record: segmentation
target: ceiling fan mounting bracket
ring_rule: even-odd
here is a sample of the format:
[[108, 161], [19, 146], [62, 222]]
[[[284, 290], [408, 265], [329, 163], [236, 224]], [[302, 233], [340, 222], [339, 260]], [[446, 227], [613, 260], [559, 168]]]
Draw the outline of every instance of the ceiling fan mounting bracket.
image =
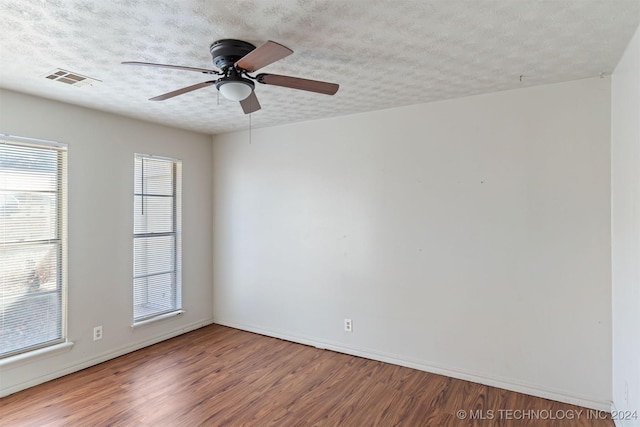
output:
[[214, 65], [219, 69], [225, 71], [234, 65], [237, 61], [256, 48], [253, 44], [244, 41], [233, 39], [223, 39], [213, 42], [210, 46], [210, 50], [213, 60]]

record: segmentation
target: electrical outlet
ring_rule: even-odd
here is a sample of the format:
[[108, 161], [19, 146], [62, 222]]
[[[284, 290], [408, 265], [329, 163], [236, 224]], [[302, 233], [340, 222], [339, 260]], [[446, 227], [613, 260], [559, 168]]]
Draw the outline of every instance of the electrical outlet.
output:
[[97, 326], [93, 328], [93, 339], [94, 341], [101, 340], [103, 337], [103, 333], [102, 326]]
[[353, 327], [352, 320], [350, 319], [344, 319], [344, 330], [347, 332], [351, 332], [353, 331]]

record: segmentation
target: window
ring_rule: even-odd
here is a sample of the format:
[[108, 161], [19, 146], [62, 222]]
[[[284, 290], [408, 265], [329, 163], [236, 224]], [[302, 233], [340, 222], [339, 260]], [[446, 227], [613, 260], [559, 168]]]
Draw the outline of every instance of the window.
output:
[[0, 359], [65, 341], [66, 243], [66, 146], [61, 144], [0, 135]]
[[134, 233], [133, 238], [134, 254], [133, 300], [134, 309], [133, 318], [135, 324], [166, 314], [180, 311], [182, 307], [181, 294], [181, 162], [176, 160], [147, 155], [135, 154], [134, 211]]

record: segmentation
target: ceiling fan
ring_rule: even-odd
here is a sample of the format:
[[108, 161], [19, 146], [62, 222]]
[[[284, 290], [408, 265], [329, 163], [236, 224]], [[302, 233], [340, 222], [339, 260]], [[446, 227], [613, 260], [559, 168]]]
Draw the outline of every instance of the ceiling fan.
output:
[[285, 87], [330, 95], [334, 95], [339, 88], [338, 84], [282, 75], [262, 73], [255, 76], [248, 74], [258, 70], [293, 53], [291, 49], [272, 41], [268, 41], [257, 48], [252, 44], [244, 41], [232, 39], [222, 39], [210, 44], [210, 50], [214, 64], [219, 70], [173, 65], [131, 61], [123, 62], [121, 64], [177, 69], [221, 76], [216, 80], [207, 81], [179, 89], [151, 98], [152, 101], [161, 101], [208, 86], [214, 85], [224, 97], [233, 101], [239, 101], [245, 114], [249, 114], [261, 108], [254, 91], [255, 86], [254, 81], [264, 84]]

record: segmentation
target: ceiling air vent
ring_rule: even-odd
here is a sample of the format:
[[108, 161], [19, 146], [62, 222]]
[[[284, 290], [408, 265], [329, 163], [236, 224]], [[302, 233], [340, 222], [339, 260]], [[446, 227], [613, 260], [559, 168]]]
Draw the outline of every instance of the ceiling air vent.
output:
[[102, 82], [99, 80], [95, 79], [62, 69], [56, 69], [45, 75], [47, 79], [56, 81], [70, 85], [79, 87]]

